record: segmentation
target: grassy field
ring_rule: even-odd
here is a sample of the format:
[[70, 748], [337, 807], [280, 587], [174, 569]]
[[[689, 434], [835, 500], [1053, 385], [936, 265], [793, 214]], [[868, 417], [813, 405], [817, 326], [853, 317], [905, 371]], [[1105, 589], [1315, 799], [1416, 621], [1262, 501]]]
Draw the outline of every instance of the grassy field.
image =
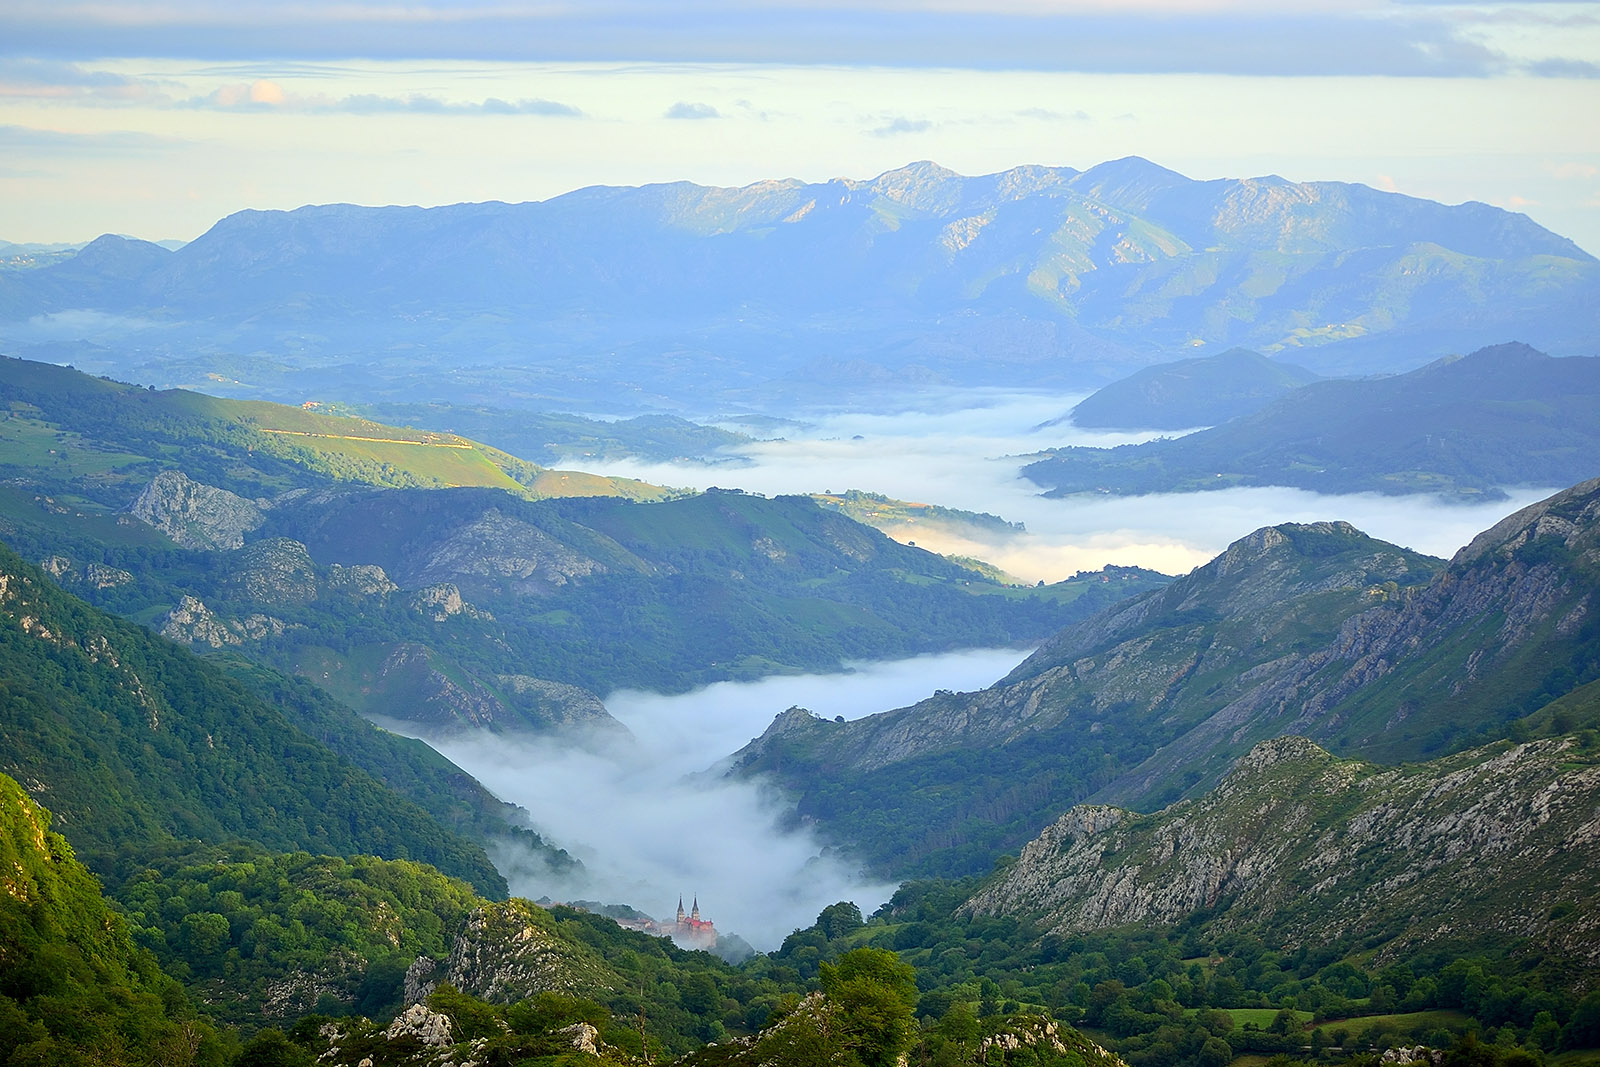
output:
[[1326, 1020], [1315, 1028], [1327, 1031], [1345, 1029], [1353, 1033], [1360, 1033], [1376, 1026], [1403, 1034], [1440, 1028], [1458, 1029], [1469, 1022], [1469, 1017], [1462, 1012], [1451, 1010], [1430, 1010], [1417, 1012], [1359, 1016]]

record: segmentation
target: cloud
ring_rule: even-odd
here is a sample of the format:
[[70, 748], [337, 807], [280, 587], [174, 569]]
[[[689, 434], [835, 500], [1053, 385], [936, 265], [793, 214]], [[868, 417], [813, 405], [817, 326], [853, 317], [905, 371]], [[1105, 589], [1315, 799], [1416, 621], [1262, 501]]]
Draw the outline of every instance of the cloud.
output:
[[1527, 72], [1540, 77], [1583, 79], [1591, 79], [1600, 78], [1600, 63], [1570, 58], [1552, 57], [1527, 64], [1526, 68]]
[[771, 495], [863, 488], [901, 499], [995, 514], [1026, 526], [1026, 534], [993, 532], [957, 543], [910, 530], [899, 534], [923, 547], [985, 558], [1025, 581], [1054, 581], [1110, 563], [1140, 565], [1179, 574], [1211, 558], [1233, 541], [1259, 527], [1289, 521], [1348, 520], [1371, 535], [1435, 555], [1448, 556], [1500, 518], [1554, 490], [1509, 488], [1506, 501], [1470, 506], [1443, 503], [1431, 497], [1325, 496], [1297, 489], [1255, 488], [1126, 498], [1046, 499], [1040, 487], [1019, 477], [1024, 455], [1056, 444], [1113, 445], [1148, 439], [1157, 434], [1112, 434], [1041, 425], [1069, 410], [1080, 397], [968, 391], [912, 398], [900, 413], [827, 415], [804, 427], [785, 428], [785, 439], [741, 447], [749, 465], [709, 469], [686, 464], [582, 461], [590, 471], [700, 488], [712, 483]]
[[715, 119], [721, 117], [717, 109], [711, 105], [695, 102], [678, 101], [666, 110], [663, 117], [671, 119], [699, 120], [708, 119]]
[[877, 137], [887, 137], [902, 134], [924, 132], [932, 127], [932, 121], [921, 119], [915, 120], [904, 117], [896, 117], [886, 123], [869, 131], [870, 135]]
[[189, 107], [235, 111], [276, 111], [301, 113], [463, 115], [525, 115], [559, 117], [583, 117], [583, 111], [566, 104], [539, 98], [510, 101], [492, 97], [479, 101], [457, 102], [426, 94], [391, 95], [359, 94], [336, 97], [292, 93], [271, 79], [258, 79], [251, 82], [226, 85], [187, 102]]
[[111, 156], [160, 152], [186, 144], [184, 140], [135, 131], [110, 131], [94, 133], [82, 133], [13, 125], [0, 125], [0, 152], [14, 152], [49, 153]]
[[1286, 12], [1255, 4], [1167, 2], [1143, 6], [1023, 4], [998, 12], [971, 5], [810, 6], [803, 3], [740, 5], [703, 1], [669, 7], [640, 3], [530, 7], [442, 3], [306, 5], [100, 5], [81, 0], [47, 5], [36, 0], [0, 11], [0, 39], [10, 53], [68, 60], [89, 57], [193, 57], [215, 62], [271, 55], [289, 61], [361, 59], [783, 63], [1140, 73], [1220, 73], [1254, 75], [1400, 75], [1487, 76], [1511, 69], [1505, 55], [1468, 37], [1476, 23], [1454, 12], [1415, 7], [1317, 5]]
[[88, 70], [74, 63], [23, 57], [0, 57], [0, 97], [21, 98], [43, 101], [89, 104], [118, 104], [162, 102], [169, 98], [155, 82], [104, 71]]
[[841, 899], [853, 899], [868, 913], [888, 898], [894, 886], [862, 875], [855, 864], [836, 854], [807, 830], [792, 828], [792, 808], [761, 781], [727, 780], [706, 770], [762, 732], [776, 715], [795, 705], [847, 720], [914, 703], [940, 688], [974, 690], [993, 684], [1026, 656], [1025, 649], [972, 650], [884, 663], [860, 664], [842, 674], [773, 677], [750, 683], [722, 683], [676, 697], [628, 690], [607, 695], [606, 706], [634, 733], [635, 745], [573, 744], [535, 738], [454, 736], [429, 742], [501, 797], [530, 811], [540, 832], [581, 858], [586, 869], [582, 876], [562, 878], [506, 849], [494, 857], [518, 895], [625, 902], [661, 918], [670, 914], [678, 895], [698, 895], [703, 910], [723, 932], [737, 933], [761, 949], [774, 949], [789, 932], [812, 922], [822, 908]]
[[1086, 112], [1080, 109], [1069, 113], [1064, 113], [1042, 108], [1033, 107], [1020, 110], [1015, 113], [1018, 117], [1035, 119], [1045, 121], [1058, 121], [1069, 119], [1076, 121], [1091, 121], [1091, 116]]
[[1600, 167], [1590, 164], [1571, 162], [1549, 166], [1549, 171], [1554, 178], [1561, 180], [1590, 180], [1600, 174]]

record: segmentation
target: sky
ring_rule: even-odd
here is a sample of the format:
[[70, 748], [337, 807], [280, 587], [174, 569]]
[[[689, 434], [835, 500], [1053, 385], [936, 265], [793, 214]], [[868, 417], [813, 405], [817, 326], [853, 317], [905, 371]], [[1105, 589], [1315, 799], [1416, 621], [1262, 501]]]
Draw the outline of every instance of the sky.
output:
[[1349, 180], [1451, 203], [1478, 199], [1520, 212], [1600, 253], [1600, 2], [1463, 3], [1397, 0], [881, 0], [875, 3], [742, 0], [434, 0], [316, 3], [255, 0], [10, 0], [0, 7], [0, 241], [82, 241], [108, 231], [151, 239], [191, 239], [232, 211], [331, 202], [421, 204], [544, 199], [581, 186], [678, 180], [734, 186], [771, 178], [866, 178], [921, 158], [973, 175], [1030, 163], [1083, 168], [1135, 154], [1199, 179], [1277, 174], [1295, 180]]

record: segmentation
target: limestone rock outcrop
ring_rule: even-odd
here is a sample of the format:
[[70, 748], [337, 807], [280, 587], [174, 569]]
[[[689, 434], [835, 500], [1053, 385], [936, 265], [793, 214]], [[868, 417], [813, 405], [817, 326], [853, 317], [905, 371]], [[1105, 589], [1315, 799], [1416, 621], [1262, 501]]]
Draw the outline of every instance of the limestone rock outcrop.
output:
[[1572, 737], [1488, 746], [1424, 764], [1391, 768], [1337, 759], [1305, 738], [1283, 737], [1258, 744], [1215, 789], [1150, 816], [1095, 805], [1072, 808], [1023, 849], [1017, 862], [966, 906], [976, 914], [1028, 915], [1060, 935], [1136, 923], [1172, 923], [1211, 908], [1224, 928], [1268, 928], [1288, 944], [1325, 943], [1381, 931], [1405, 944], [1473, 938], [1539, 944], [1600, 963], [1600, 910], [1571, 904], [1589, 898], [1593, 870], [1600, 866], [1600, 756]]
[[265, 520], [264, 501], [251, 501], [227, 490], [195, 481], [178, 470], [160, 471], [129, 507], [133, 515], [162, 531], [184, 548], [235, 550], [243, 545], [244, 534], [260, 527]]

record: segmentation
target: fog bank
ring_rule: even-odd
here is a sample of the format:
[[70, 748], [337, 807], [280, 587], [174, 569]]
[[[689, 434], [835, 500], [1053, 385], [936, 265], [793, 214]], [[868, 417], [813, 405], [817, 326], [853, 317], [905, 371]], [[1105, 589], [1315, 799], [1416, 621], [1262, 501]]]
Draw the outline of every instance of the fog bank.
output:
[[1432, 555], [1449, 557], [1479, 532], [1519, 508], [1549, 495], [1560, 487], [1508, 490], [1509, 500], [1466, 505], [1426, 496], [1326, 495], [1290, 488], [1239, 488], [1199, 493], [1061, 500], [1042, 498], [1043, 488], [1021, 477], [1022, 456], [1056, 445], [1108, 446], [1149, 439], [1157, 434], [1113, 434], [1045, 424], [1070, 409], [1081, 397], [976, 391], [962, 396], [968, 407], [953, 409], [951, 396], [928, 396], [924, 406], [890, 414], [823, 414], [787, 431], [785, 440], [761, 442], [739, 449], [751, 462], [740, 466], [566, 460], [601, 473], [698, 488], [715, 485], [772, 495], [862, 489], [901, 499], [994, 514], [1027, 527], [1025, 535], [986, 531], [961, 539], [907, 527], [889, 533], [939, 552], [978, 556], [1029, 582], [1054, 581], [1109, 564], [1138, 565], [1178, 575], [1211, 559], [1235, 539], [1268, 524], [1341, 519], [1373, 536]]
[[429, 739], [429, 743], [502, 798], [532, 811], [539, 831], [585, 863], [584, 877], [556, 880], [542, 865], [508, 852], [495, 856], [515, 895], [628, 903], [656, 917], [670, 919], [679, 897], [698, 896], [703, 914], [723, 933], [737, 933], [761, 950], [776, 948], [790, 931], [809, 925], [825, 905], [849, 898], [869, 913], [890, 897], [895, 886], [864, 877], [854, 866], [829, 851], [807, 830], [785, 831], [787, 807], [758, 783], [729, 781], [702, 772], [764, 730], [776, 715], [797, 704], [829, 716], [852, 718], [912, 703], [939, 688], [973, 690], [995, 682], [1026, 656], [1026, 649], [963, 651], [855, 666], [848, 673], [773, 677], [750, 683], [724, 682], [681, 696], [621, 690], [606, 699], [607, 708], [633, 731], [638, 743], [583, 751], [566, 740], [517, 739], [498, 735]]

